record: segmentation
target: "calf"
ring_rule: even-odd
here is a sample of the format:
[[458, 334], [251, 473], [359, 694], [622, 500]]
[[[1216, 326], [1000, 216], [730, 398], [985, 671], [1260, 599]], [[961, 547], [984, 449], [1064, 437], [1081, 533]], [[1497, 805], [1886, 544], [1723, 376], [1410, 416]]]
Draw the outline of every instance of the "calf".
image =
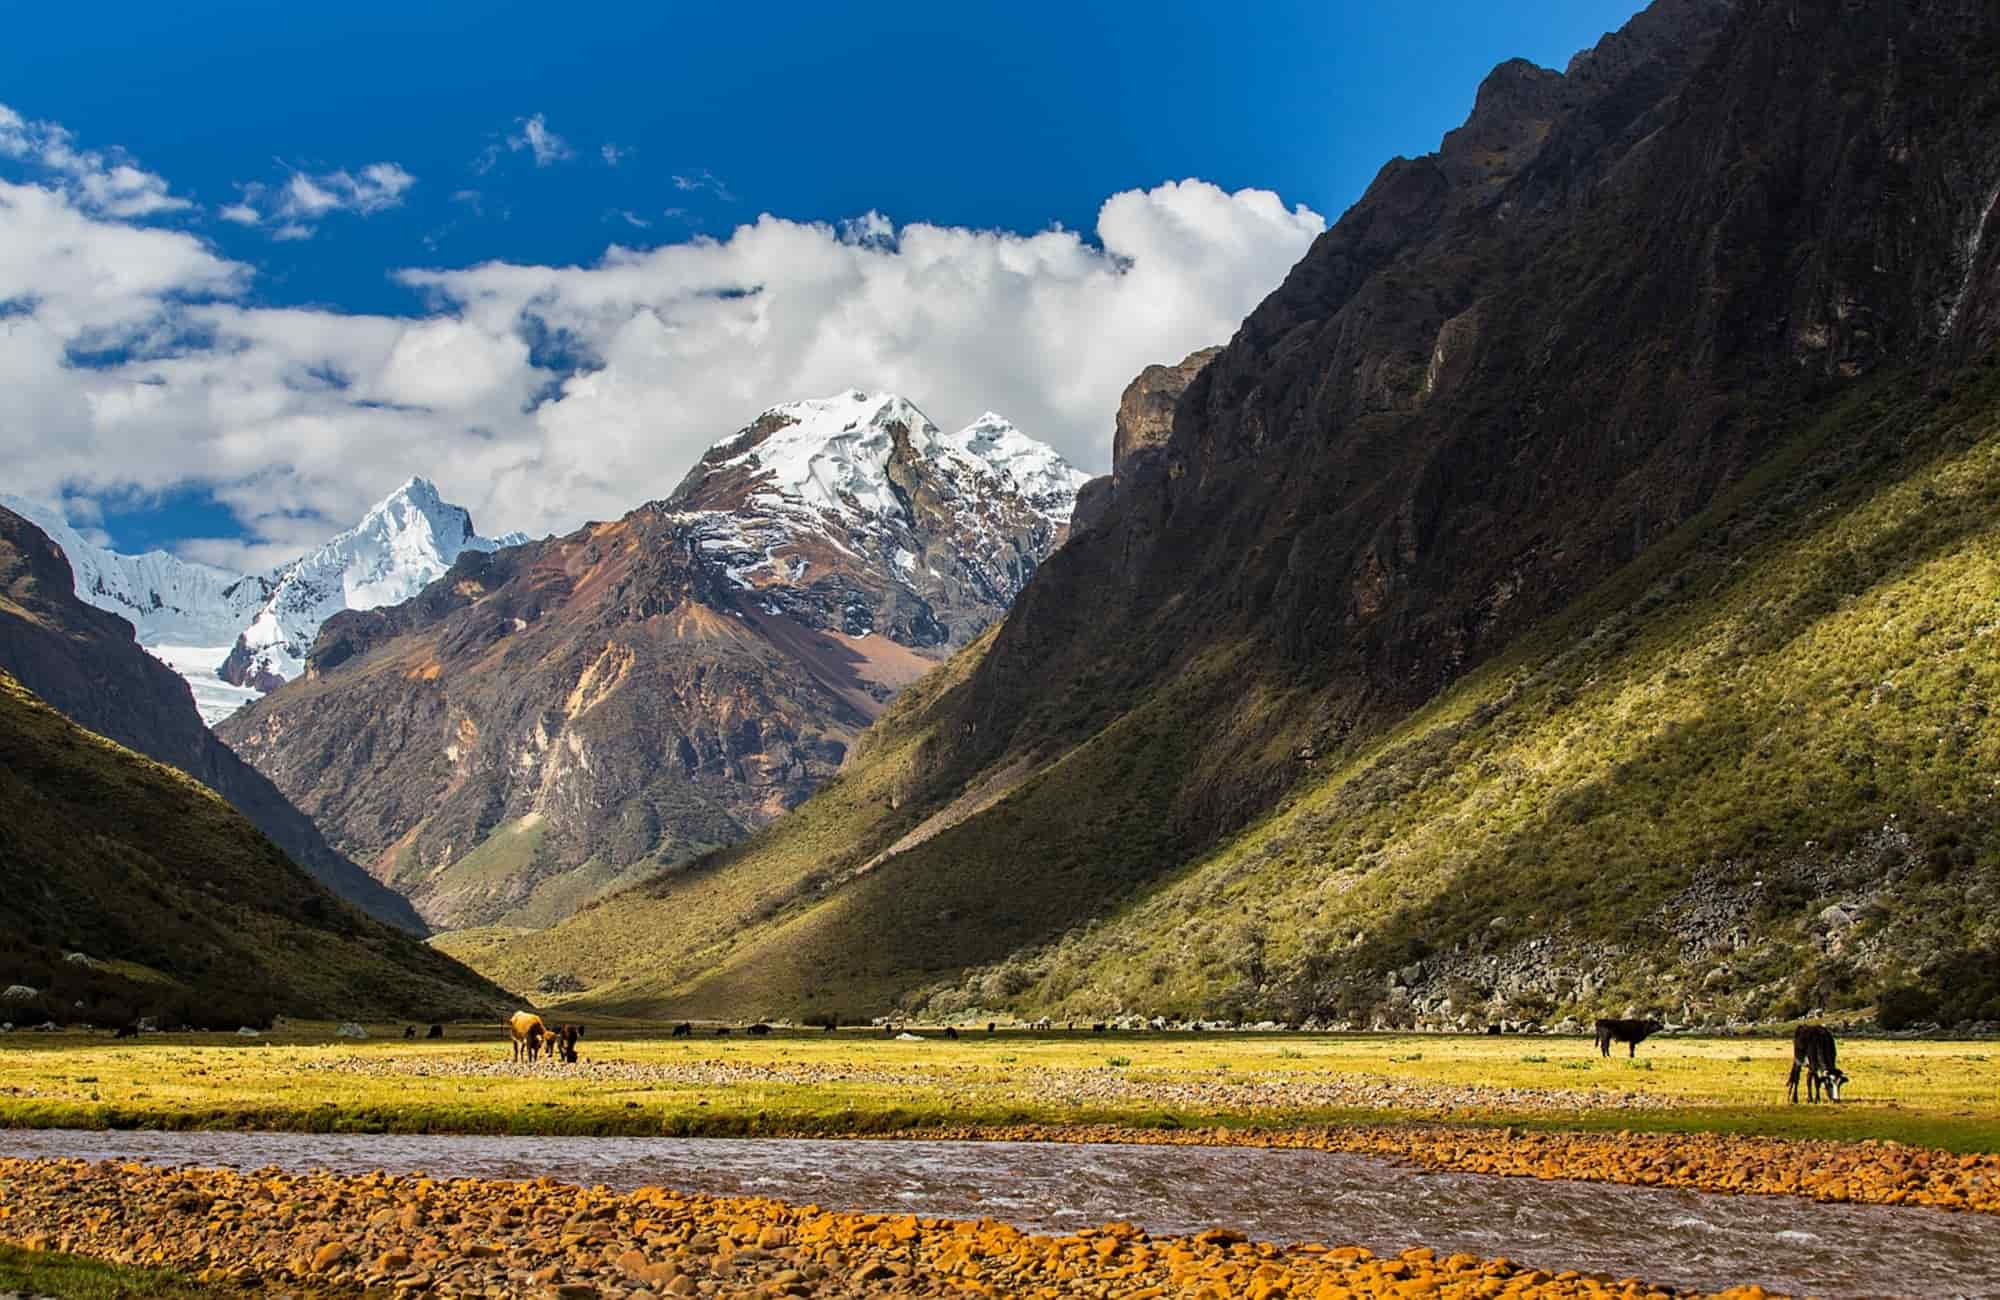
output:
[[1802, 1069], [1806, 1073], [1808, 1101], [1817, 1103], [1823, 1089], [1829, 1101], [1838, 1103], [1840, 1091], [1848, 1077], [1837, 1066], [1835, 1040], [1831, 1032], [1821, 1025], [1801, 1024], [1794, 1032], [1794, 1057], [1788, 1080], [1788, 1098], [1795, 1105], [1799, 1100], [1799, 1086]]
[[1602, 1056], [1610, 1056], [1613, 1041], [1628, 1044], [1628, 1058], [1636, 1056], [1636, 1045], [1664, 1028], [1662, 1022], [1652, 1019], [1598, 1019], [1595, 1023], [1597, 1046]]
[[578, 1060], [576, 1041], [585, 1033], [582, 1025], [565, 1023], [555, 1029], [549, 1047], [550, 1060], [574, 1065]]
[[541, 1017], [531, 1012], [517, 1012], [510, 1018], [509, 1025], [514, 1061], [525, 1059], [531, 1063], [537, 1059], [544, 1040], [550, 1032]]

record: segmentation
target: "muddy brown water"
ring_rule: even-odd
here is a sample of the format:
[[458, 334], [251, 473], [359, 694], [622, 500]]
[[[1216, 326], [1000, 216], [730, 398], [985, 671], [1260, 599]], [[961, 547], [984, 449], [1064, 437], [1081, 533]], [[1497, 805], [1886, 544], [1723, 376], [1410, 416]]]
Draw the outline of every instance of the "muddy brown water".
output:
[[1794, 1199], [1421, 1171], [1400, 1162], [1341, 1153], [1227, 1148], [861, 1140], [598, 1138], [43, 1131], [0, 1131], [0, 1156], [136, 1159], [174, 1165], [353, 1173], [375, 1170], [502, 1179], [557, 1178], [625, 1190], [649, 1184], [718, 1195], [762, 1195], [843, 1210], [1001, 1219], [1031, 1231], [1059, 1233], [1114, 1220], [1129, 1220], [1156, 1235], [1182, 1234], [1221, 1224], [1262, 1240], [1363, 1245], [1383, 1253], [1415, 1245], [1508, 1258], [1555, 1271], [1570, 1268], [1705, 1290], [1755, 1282], [1773, 1291], [1830, 1297], [2000, 1296], [2000, 1219], [1920, 1208], [1820, 1204]]

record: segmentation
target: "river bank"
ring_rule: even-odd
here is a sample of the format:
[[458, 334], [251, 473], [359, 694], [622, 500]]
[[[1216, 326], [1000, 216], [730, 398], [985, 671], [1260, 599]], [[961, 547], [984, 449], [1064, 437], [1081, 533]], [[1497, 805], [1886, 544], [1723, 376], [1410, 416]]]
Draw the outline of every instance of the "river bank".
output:
[[[144, 1267], [170, 1268], [206, 1282], [446, 1294], [544, 1294], [571, 1300], [649, 1295], [986, 1296], [1263, 1297], [1419, 1295], [1574, 1297], [1687, 1295], [1641, 1282], [1418, 1248], [1385, 1257], [1361, 1248], [1305, 1243], [1284, 1248], [1223, 1228], [1163, 1239], [1119, 1222], [1039, 1237], [998, 1221], [845, 1213], [761, 1197], [709, 1197], [650, 1188], [624, 1193], [538, 1182], [161, 1169], [132, 1163], [0, 1160], [0, 1236], [33, 1249], [67, 1251]], [[1761, 1297], [1757, 1288], [1716, 1293]]]

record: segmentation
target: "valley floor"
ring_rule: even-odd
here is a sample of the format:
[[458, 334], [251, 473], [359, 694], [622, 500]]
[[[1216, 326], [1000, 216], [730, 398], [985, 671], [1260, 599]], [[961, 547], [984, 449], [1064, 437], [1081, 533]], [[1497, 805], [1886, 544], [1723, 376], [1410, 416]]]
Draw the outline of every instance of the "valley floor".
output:
[[[331, 1025], [290, 1024], [270, 1036], [165, 1035], [124, 1042], [78, 1033], [0, 1035], [0, 1127], [258, 1129], [313, 1133], [843, 1135], [1309, 1149], [1378, 1157], [1429, 1172], [1623, 1183], [1662, 1194], [1768, 1193], [1833, 1202], [2000, 1213], [2000, 1107], [1992, 1043], [1845, 1039], [1851, 1099], [1835, 1107], [1784, 1104], [1790, 1043], [1773, 1038], [1655, 1038], [1631, 1061], [1576, 1038], [976, 1032], [906, 1041], [873, 1029], [663, 1037], [660, 1027], [591, 1029], [578, 1066], [516, 1065], [497, 1027], [452, 1026], [444, 1043], [403, 1040], [401, 1026], [377, 1026], [367, 1041], [337, 1038]], [[1041, 1236], [996, 1222], [841, 1212], [769, 1199], [566, 1186], [591, 1178], [587, 1167], [530, 1182], [378, 1174], [176, 1171], [121, 1161], [0, 1158], [0, 1241], [31, 1249], [0, 1254], [0, 1283], [58, 1296], [188, 1295], [210, 1286], [591, 1296], [801, 1294], [1392, 1295], [1505, 1295], [1668, 1294], [1668, 1288], [1460, 1253], [1267, 1245], [1228, 1231], [1153, 1237], [1124, 1224]]]
[[879, 1030], [779, 1031], [765, 1038], [698, 1028], [692, 1038], [671, 1039], [657, 1027], [587, 1032], [578, 1066], [516, 1064], [498, 1027], [452, 1026], [444, 1043], [402, 1040], [402, 1026], [377, 1026], [368, 1040], [337, 1039], [328, 1025], [291, 1024], [267, 1037], [164, 1035], [117, 1043], [101, 1033], [0, 1035], [0, 1126], [377, 1132], [839, 1136], [1032, 1129], [1041, 1135], [1107, 1131], [1221, 1142], [1259, 1141], [1272, 1130], [1409, 1122], [1538, 1131], [1692, 1133], [1851, 1141], [1882, 1139], [1965, 1153], [2000, 1152], [1999, 1043], [1844, 1038], [1840, 1061], [1853, 1080], [1841, 1105], [1785, 1105], [1790, 1042], [1775, 1038], [1653, 1038], [1634, 1060], [1600, 1057], [1588, 1038], [1353, 1035], [966, 1032], [955, 1042], [926, 1029], [921, 1041], [898, 1041]]

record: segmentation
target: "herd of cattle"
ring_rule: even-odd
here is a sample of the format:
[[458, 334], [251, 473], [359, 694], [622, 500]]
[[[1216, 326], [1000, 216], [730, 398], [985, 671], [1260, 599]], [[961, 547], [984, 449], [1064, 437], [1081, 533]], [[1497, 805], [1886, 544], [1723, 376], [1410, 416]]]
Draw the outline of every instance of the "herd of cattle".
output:
[[[1819, 1024], [1802, 1024], [1794, 1031], [1794, 1056], [1787, 1085], [1788, 1100], [1797, 1104], [1803, 1078], [1809, 1102], [1818, 1102], [1822, 1095], [1837, 1103], [1848, 1076], [1838, 1068], [1836, 1044], [1831, 1032]], [[578, 1060], [577, 1043], [584, 1033], [583, 1025], [566, 1023], [551, 1027], [535, 1012], [517, 1011], [509, 1021], [513, 1059], [531, 1064], [542, 1058], [574, 1065]], [[1637, 1045], [1666, 1027], [1656, 1019], [1598, 1019], [1595, 1023], [1596, 1045], [1601, 1055], [1609, 1057], [1614, 1042], [1628, 1045], [1628, 1059], [1636, 1056]], [[748, 1026], [745, 1033], [761, 1037], [774, 1032], [769, 1024], [760, 1022]], [[692, 1037], [692, 1022], [681, 1022], [672, 1029], [673, 1038]], [[713, 1033], [723, 1037], [733, 1032], [729, 1025], [716, 1025]], [[955, 1040], [961, 1035], [949, 1025], [943, 1032], [945, 1038]], [[441, 1025], [431, 1025], [429, 1038], [443, 1037]], [[1037, 1030], [1049, 1029], [1049, 1022], [1043, 1019], [1030, 1027]], [[824, 1027], [829, 1033], [837, 1028], [837, 1022], [828, 1017]], [[1093, 1032], [1105, 1032], [1104, 1024], [1092, 1024]], [[988, 1035], [997, 1031], [996, 1023], [986, 1025]], [[899, 1026], [889, 1025], [886, 1029], [894, 1037]], [[405, 1037], [416, 1036], [413, 1026]]]

